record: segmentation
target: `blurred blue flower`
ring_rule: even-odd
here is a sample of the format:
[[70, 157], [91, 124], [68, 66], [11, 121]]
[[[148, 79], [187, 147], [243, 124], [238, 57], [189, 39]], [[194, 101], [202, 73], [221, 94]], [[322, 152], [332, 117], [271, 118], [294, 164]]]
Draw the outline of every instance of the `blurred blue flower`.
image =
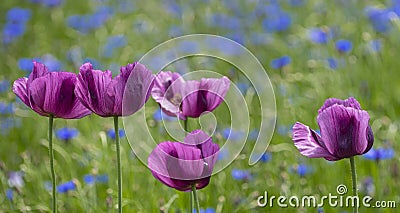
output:
[[209, 20], [208, 21], [208, 25], [215, 27], [218, 27], [233, 30], [237, 30], [242, 26], [239, 18], [233, 16], [229, 16], [225, 14], [219, 13], [215, 13], [217, 14], [212, 14]]
[[153, 115], [153, 119], [156, 121], [162, 121], [164, 118], [164, 121], [173, 121], [177, 120], [177, 118], [173, 116], [169, 116], [163, 112], [160, 108], [158, 108], [154, 111]]
[[103, 183], [107, 183], [109, 180], [108, 175], [96, 175], [96, 182]]
[[14, 112], [14, 105], [11, 103], [0, 102], [0, 114], [13, 114]]
[[228, 138], [233, 141], [237, 140], [241, 140], [244, 139], [245, 135], [245, 133], [243, 131], [239, 130], [234, 130], [230, 128], [225, 128], [222, 132], [223, 137], [224, 139], [228, 139]]
[[[115, 140], [116, 134], [115, 136], [115, 131], [114, 129], [111, 129], [107, 130], [107, 132], [108, 137], [110, 137], [110, 138]], [[119, 137], [121, 138], [125, 137], [125, 131], [123, 129], [119, 129]]]
[[260, 158], [259, 161], [260, 162], [266, 163], [266, 162], [270, 161], [272, 156], [271, 155], [270, 153], [260, 153], [252, 155], [252, 161], [256, 160], [256, 159]]
[[336, 70], [338, 67], [338, 61], [334, 58], [328, 58], [327, 60], [327, 64], [330, 69]]
[[30, 73], [32, 71], [33, 67], [33, 59], [29, 58], [21, 58], [18, 60], [18, 64], [19, 68], [20, 69], [28, 73]]
[[95, 183], [96, 179], [95, 180], [95, 176], [88, 174], [90, 175], [86, 175], [83, 177], [83, 181], [87, 184], [91, 185]]
[[287, 56], [284, 56], [271, 60], [271, 63], [270, 64], [271, 68], [276, 69], [280, 69], [285, 66], [286, 66], [291, 63], [291, 57]]
[[382, 9], [374, 7], [366, 7], [365, 10], [366, 15], [368, 18], [374, 30], [381, 33], [385, 33], [390, 31], [391, 30], [390, 11], [387, 9]]
[[336, 41], [335, 46], [338, 52], [343, 53], [347, 53], [351, 51], [353, 46], [351, 41], [343, 39]]
[[63, 2], [63, 0], [41, 0], [42, 5], [49, 7], [55, 7], [60, 6]]
[[251, 175], [250, 171], [246, 170], [234, 169], [232, 169], [231, 173], [232, 177], [236, 180], [250, 180], [252, 179], [252, 175]]
[[124, 35], [118, 35], [114, 36], [110, 36], [107, 40], [106, 44], [103, 47], [103, 51], [102, 49], [103, 54], [101, 55], [106, 58], [110, 58], [113, 56], [114, 50], [114, 49], [118, 48], [123, 47], [126, 45], [127, 45], [127, 41]]
[[58, 193], [65, 193], [69, 191], [74, 190], [76, 189], [76, 185], [73, 181], [70, 181], [63, 183], [57, 186], [57, 188], [56, 188]]
[[262, 23], [263, 27], [266, 31], [267, 32], [282, 32], [288, 30], [291, 25], [292, 22], [291, 17], [289, 14], [283, 11], [277, 10], [279, 11], [275, 11], [272, 13], [268, 14], [267, 18], [264, 19]]
[[183, 31], [182, 27], [174, 25], [169, 28], [169, 33], [168, 33], [170, 37], [178, 37], [183, 35]]
[[[199, 212], [202, 213], [214, 213], [217, 211], [213, 208], [210, 207], [205, 209], [201, 208]], [[193, 213], [196, 213], [197, 212], [196, 209], [193, 209]]]
[[291, 132], [292, 128], [292, 125], [278, 125], [276, 131], [277, 129], [278, 134], [284, 136], [289, 136], [287, 135]]
[[68, 141], [76, 137], [79, 133], [79, 131], [77, 129], [73, 128], [64, 127], [59, 129], [55, 132], [56, 137], [61, 140]]
[[9, 175], [8, 179], [8, 183], [10, 187], [22, 188], [24, 186], [24, 182], [23, 177], [24, 173], [20, 171], [15, 171], [17, 172], [10, 172]]
[[305, 164], [299, 164], [296, 169], [297, 174], [301, 177], [303, 177], [308, 174], [312, 171], [312, 167], [309, 166]]
[[102, 70], [103, 68], [103, 67], [99, 61], [95, 59], [91, 58], [85, 58], [84, 60], [83, 58], [83, 63], [84, 63], [90, 62], [92, 65], [94, 70], [95, 69]]
[[198, 43], [196, 42], [184, 40], [185, 41], [180, 42], [180, 43], [179, 47], [182, 52], [187, 53], [196, 53], [199, 49]]
[[3, 93], [9, 91], [10, 87], [10, 81], [6, 80], [2, 80], [1, 82], [0, 80], [0, 93]]
[[9, 188], [9, 189], [6, 190], [6, 198], [11, 201], [13, 201], [13, 194], [14, 194], [13, 190]]
[[377, 53], [375, 52], [380, 52], [382, 48], [382, 43], [380, 39], [375, 39], [377, 40], [372, 40], [368, 42], [368, 46], [371, 52]]
[[9, 23], [6, 23], [3, 29], [3, 43], [8, 44], [12, 42], [17, 38], [25, 33], [26, 28], [24, 24], [17, 23], [13, 23], [7, 22]]
[[309, 39], [314, 43], [319, 44], [327, 44], [331, 38], [333, 36], [330, 33], [320, 28], [311, 28], [308, 32]]
[[72, 15], [67, 18], [67, 25], [72, 28], [84, 34], [88, 33], [90, 31], [98, 28], [104, 25], [106, 21], [110, 19], [113, 14], [113, 12], [112, 8], [104, 6], [102, 6], [97, 8], [95, 12], [93, 14], [77, 15]]
[[17, 7], [8, 10], [7, 15], [7, 22], [16, 24], [19, 23], [26, 23], [31, 17], [31, 10]]
[[248, 139], [251, 140], [256, 140], [259, 134], [259, 129], [252, 129], [249, 134]]
[[390, 159], [394, 157], [394, 150], [391, 148], [385, 148], [381, 147], [381, 148], [374, 149], [376, 148], [371, 148], [370, 151], [369, 151], [363, 155], [366, 159], [378, 161], [381, 160]]
[[46, 54], [41, 57], [41, 60], [44, 65], [45, 64], [49, 71], [60, 71], [62, 68], [62, 64], [57, 58], [50, 54]]
[[182, 9], [181, 5], [180, 5], [174, 0], [163, 0], [163, 4], [166, 11], [178, 18], [180, 18], [181, 17], [183, 13], [183, 9]]

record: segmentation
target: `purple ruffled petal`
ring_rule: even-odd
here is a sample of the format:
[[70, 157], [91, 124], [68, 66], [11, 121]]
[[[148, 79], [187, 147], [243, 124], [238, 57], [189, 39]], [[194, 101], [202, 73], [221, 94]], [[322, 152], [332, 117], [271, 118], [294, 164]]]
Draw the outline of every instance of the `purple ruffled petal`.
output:
[[101, 116], [106, 117], [113, 116], [112, 111], [114, 107], [115, 99], [115, 95], [111, 93], [108, 89], [109, 85], [112, 80], [112, 76], [111, 71], [107, 70], [103, 72], [99, 70], [93, 70], [91, 63], [86, 63], [81, 66], [75, 91], [76, 95], [83, 105], [95, 113]]
[[24, 103], [29, 107], [30, 107], [29, 96], [28, 98], [27, 90], [27, 86], [28, 78], [20, 78], [16, 80], [13, 85], [13, 91], [21, 100]]
[[363, 110], [358, 110], [354, 108], [341, 105], [333, 105], [318, 115], [317, 120], [321, 130], [322, 139], [328, 150], [331, 153], [339, 159], [350, 157], [364, 153], [369, 145], [367, 138], [367, 131], [369, 119], [369, 116], [367, 112]]
[[307, 126], [301, 123], [297, 122], [296, 123], [293, 127], [293, 140], [295, 145], [302, 155], [312, 158], [318, 158], [322, 157], [328, 160], [334, 161], [339, 159], [337, 158], [331, 154], [330, 154], [325, 145], [322, 141], [322, 138], [314, 131]]
[[222, 101], [230, 87], [230, 81], [227, 77], [223, 77], [219, 79], [212, 78], [204, 79], [202, 79], [200, 84], [200, 88], [202, 95], [206, 101], [207, 105], [207, 111], [212, 111], [221, 104]]
[[342, 100], [334, 98], [330, 98], [325, 101], [323, 106], [318, 110], [318, 115], [326, 109], [336, 104], [339, 105], [346, 106], [344, 107], [349, 107], [360, 110], [361, 108], [360, 104], [359, 103], [355, 98], [351, 97], [347, 98], [349, 99], [343, 100]]

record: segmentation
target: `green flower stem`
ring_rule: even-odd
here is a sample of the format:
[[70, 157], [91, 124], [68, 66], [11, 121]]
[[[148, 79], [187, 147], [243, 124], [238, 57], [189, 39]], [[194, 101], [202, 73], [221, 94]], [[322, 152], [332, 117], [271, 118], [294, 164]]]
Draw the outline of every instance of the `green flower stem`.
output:
[[49, 145], [49, 151], [50, 163], [50, 167], [52, 183], [52, 205], [53, 213], [56, 213], [57, 211], [56, 189], [56, 180], [54, 166], [54, 161], [53, 144], [52, 140], [53, 136], [53, 124], [54, 116], [50, 114], [49, 119], [48, 133]]
[[117, 167], [118, 185], [118, 212], [121, 213], [122, 213], [122, 176], [121, 165], [120, 146], [119, 133], [118, 120], [118, 116], [114, 116], [114, 120], [115, 138], [116, 143], [117, 161]]
[[187, 117], [185, 121], [184, 119], [184, 125], [185, 135], [188, 131], [188, 119]]
[[[354, 157], [355, 156], [351, 157], [350, 156], [350, 161], [352, 177], [352, 186], [353, 196], [357, 196], [358, 198], [357, 186], [357, 182], [356, 167]], [[358, 206], [354, 206], [353, 209], [353, 213], [358, 213]]]
[[194, 209], [193, 208], [193, 192], [192, 191], [188, 192], [190, 193], [189, 198], [190, 206], [189, 204], [190, 208], [190, 213], [192, 213]]
[[195, 201], [197, 211], [195, 212], [199, 213], [200, 212], [200, 208], [199, 201], [197, 196], [196, 189], [195, 185], [192, 185], [192, 191], [194, 199], [194, 203]]

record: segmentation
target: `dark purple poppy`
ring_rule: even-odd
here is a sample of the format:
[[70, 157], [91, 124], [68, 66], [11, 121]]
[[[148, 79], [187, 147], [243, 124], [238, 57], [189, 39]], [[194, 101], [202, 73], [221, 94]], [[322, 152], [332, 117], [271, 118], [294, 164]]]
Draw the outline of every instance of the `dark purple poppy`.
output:
[[42, 116], [48, 116], [52, 115], [57, 118], [74, 119], [83, 117], [90, 114], [90, 111], [82, 105], [75, 95], [74, 91], [76, 80], [76, 76], [74, 73], [64, 72], [49, 72], [46, 66], [38, 62], [34, 62], [33, 70], [29, 77], [30, 78], [21, 78], [15, 81], [13, 85], [13, 92], [29, 107]]
[[178, 73], [174, 73], [167, 71], [169, 72], [160, 72], [156, 77], [154, 86], [152, 90], [152, 96], [161, 107], [166, 114], [171, 116], [175, 115], [184, 120], [188, 117], [198, 118], [203, 112], [210, 112], [220, 105], [230, 86], [230, 81], [226, 76], [219, 79], [213, 78], [204, 78], [199, 81], [193, 80], [185, 81]]
[[298, 122], [293, 126], [293, 140], [295, 145], [302, 155], [312, 158], [318, 158], [322, 157], [330, 161], [336, 161], [344, 158], [348, 158], [357, 155], [361, 155], [369, 151], [373, 145], [374, 139], [373, 133], [369, 124], [369, 115], [366, 111], [362, 110], [356, 99], [351, 97], [345, 100], [341, 100], [333, 98], [327, 99], [322, 107], [318, 111], [317, 121], [320, 128], [321, 135], [303, 124]]
[[198, 189], [206, 187], [209, 183], [210, 179], [217, 157], [217, 153], [219, 150], [219, 146], [213, 142], [210, 136], [200, 130], [195, 130], [187, 135], [183, 143], [179, 142], [171, 142], [169, 141], [160, 143], [150, 154], [148, 160], [148, 165], [154, 177], [166, 185], [181, 191], [185, 191], [190, 190], [193, 185]]
[[153, 82], [153, 75], [145, 66], [137, 62], [133, 64], [129, 64], [120, 68], [120, 74], [113, 79], [112, 76], [111, 71], [107, 70], [104, 72], [100, 70], [94, 70], [91, 63], [86, 63], [81, 66], [76, 88], [75, 93], [78, 98], [82, 103], [84, 105], [93, 112], [103, 117], [120, 116], [127, 116], [133, 114], [143, 106], [148, 99]]

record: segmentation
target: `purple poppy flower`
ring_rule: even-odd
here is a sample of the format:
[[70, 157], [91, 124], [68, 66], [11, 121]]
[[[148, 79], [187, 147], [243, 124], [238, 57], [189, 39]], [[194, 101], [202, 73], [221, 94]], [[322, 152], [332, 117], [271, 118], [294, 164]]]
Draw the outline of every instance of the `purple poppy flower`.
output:
[[341, 100], [333, 98], [327, 99], [322, 107], [318, 111], [317, 121], [320, 128], [321, 134], [319, 134], [302, 123], [298, 122], [293, 126], [293, 140], [295, 145], [302, 155], [312, 158], [318, 158], [322, 157], [330, 161], [336, 161], [341, 159], [363, 154], [369, 151], [373, 145], [374, 139], [373, 133], [369, 124], [369, 115], [366, 111], [362, 110], [356, 99], [351, 97], [345, 100]]
[[230, 86], [230, 81], [226, 76], [219, 79], [213, 78], [204, 78], [199, 81], [194, 80], [186, 81], [177, 73], [174, 73], [167, 71], [169, 72], [160, 72], [156, 77], [154, 86], [152, 90], [152, 96], [161, 107], [166, 114], [170, 116], [177, 116], [181, 119], [185, 120], [188, 117], [198, 118], [203, 112], [210, 112], [220, 105]]
[[185, 191], [190, 190], [193, 185], [198, 189], [206, 187], [209, 183], [210, 179], [217, 157], [217, 153], [219, 150], [219, 146], [213, 142], [210, 136], [200, 130], [195, 130], [187, 135], [184, 140], [184, 143], [176, 142], [161, 142], [150, 154], [148, 160], [148, 164], [153, 176], [164, 184], [180, 191]]
[[112, 76], [111, 71], [107, 70], [104, 72], [100, 70], [94, 70], [91, 63], [86, 63], [81, 66], [76, 88], [75, 93], [78, 98], [82, 103], [84, 105], [93, 112], [103, 117], [120, 116], [125, 116], [133, 114], [143, 106], [148, 99], [153, 82], [153, 75], [145, 66], [137, 62], [133, 64], [129, 64], [120, 68], [120, 74], [113, 79]]
[[74, 73], [64, 72], [49, 72], [46, 66], [38, 62], [34, 62], [33, 70], [29, 77], [30, 78], [21, 78], [15, 81], [13, 85], [13, 92], [29, 107], [42, 116], [48, 116], [52, 115], [57, 118], [74, 119], [83, 117], [90, 114], [90, 111], [83, 106], [75, 96], [74, 92], [76, 80], [76, 76]]

